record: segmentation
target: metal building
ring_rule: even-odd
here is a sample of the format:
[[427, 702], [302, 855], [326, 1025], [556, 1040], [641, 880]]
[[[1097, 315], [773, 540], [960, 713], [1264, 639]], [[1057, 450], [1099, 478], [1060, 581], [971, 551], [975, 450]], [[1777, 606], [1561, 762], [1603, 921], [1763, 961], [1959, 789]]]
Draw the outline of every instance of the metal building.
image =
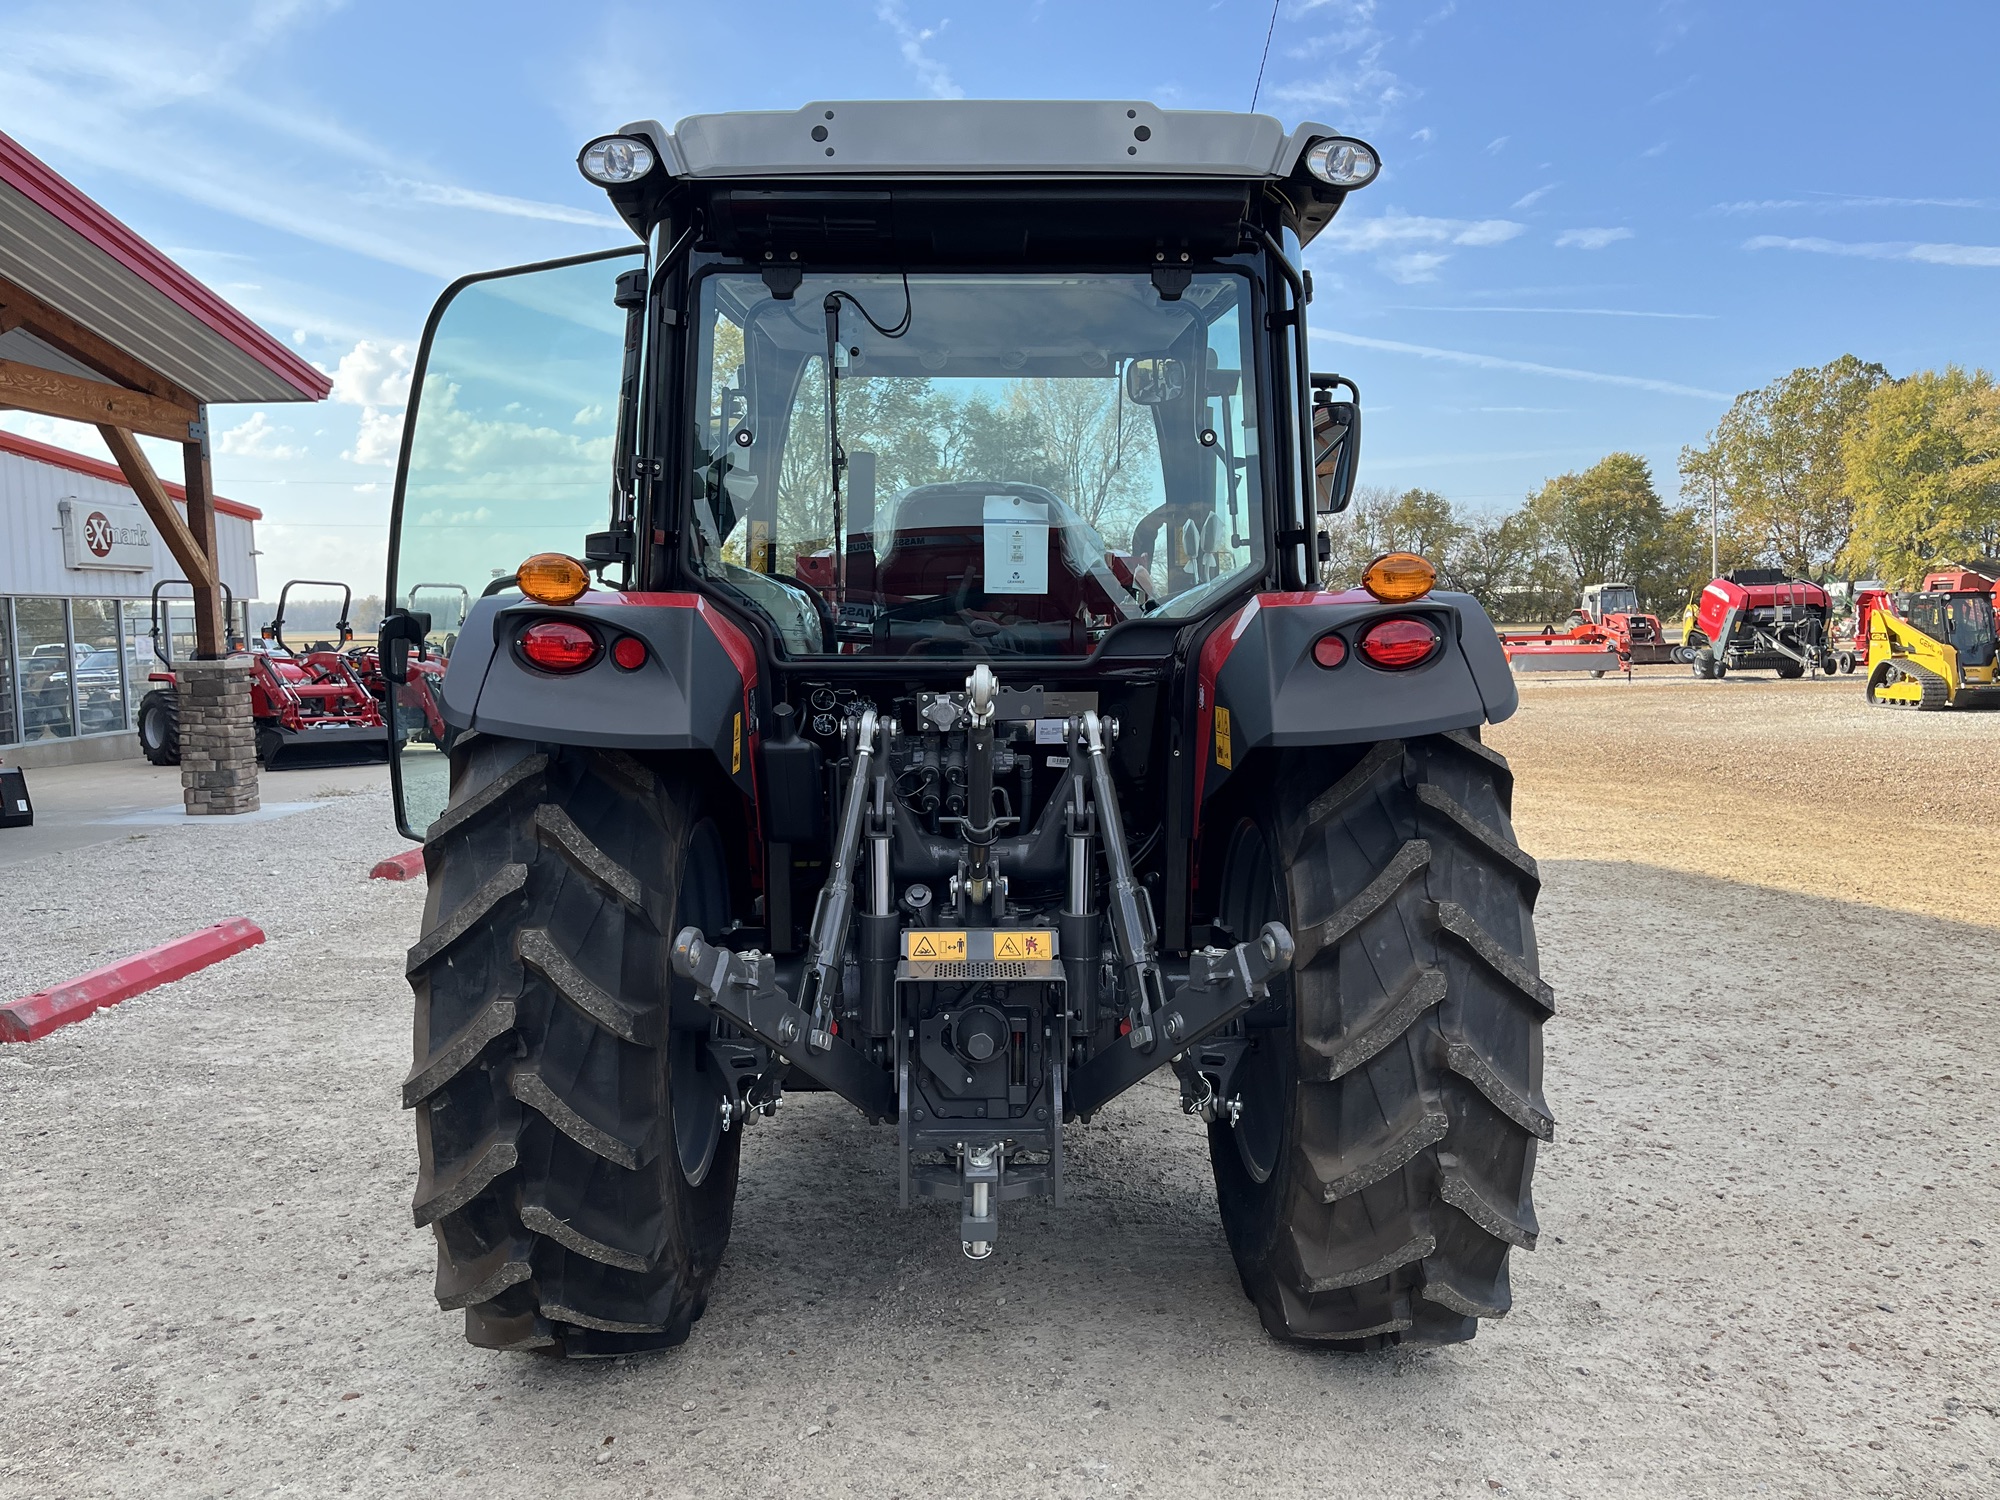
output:
[[[35, 766], [138, 755], [135, 715], [151, 674], [163, 669], [155, 654], [153, 590], [162, 583], [159, 628], [172, 635], [171, 654], [185, 659], [194, 647], [194, 615], [190, 589], [139, 499], [114, 464], [0, 431], [0, 761]], [[254, 528], [261, 512], [218, 496], [214, 499], [216, 558], [239, 638], [247, 636], [247, 604], [258, 593]], [[172, 483], [163, 485], [179, 510], [185, 511], [185, 490]]]

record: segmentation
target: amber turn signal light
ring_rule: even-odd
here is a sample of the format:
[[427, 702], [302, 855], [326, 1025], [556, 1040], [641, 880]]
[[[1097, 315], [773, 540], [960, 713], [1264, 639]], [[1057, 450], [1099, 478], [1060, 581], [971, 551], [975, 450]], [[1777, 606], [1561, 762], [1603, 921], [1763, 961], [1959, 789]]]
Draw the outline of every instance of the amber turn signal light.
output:
[[1390, 603], [1408, 602], [1428, 593], [1436, 584], [1436, 569], [1420, 555], [1406, 552], [1391, 552], [1378, 557], [1369, 564], [1362, 577], [1362, 587], [1376, 599]]
[[527, 597], [546, 604], [568, 604], [580, 597], [589, 587], [589, 575], [583, 564], [563, 554], [545, 553], [532, 556], [520, 566], [517, 576], [518, 585]]

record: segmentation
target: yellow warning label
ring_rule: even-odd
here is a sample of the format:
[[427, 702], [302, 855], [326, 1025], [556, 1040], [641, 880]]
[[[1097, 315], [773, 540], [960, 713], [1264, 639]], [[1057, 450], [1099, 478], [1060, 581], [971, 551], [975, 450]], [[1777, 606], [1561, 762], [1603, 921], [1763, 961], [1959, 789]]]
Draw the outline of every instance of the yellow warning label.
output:
[[733, 723], [731, 769], [732, 775], [740, 774], [742, 766], [742, 735], [743, 719], [740, 711], [735, 714]]
[[770, 523], [766, 520], [752, 520], [749, 530], [749, 557], [751, 570], [762, 573], [773, 572], [773, 548], [770, 536]]
[[936, 961], [965, 961], [968, 935], [965, 931], [943, 931], [915, 930], [906, 934], [908, 942], [908, 957], [913, 960]]
[[1218, 705], [1214, 710], [1215, 759], [1222, 769], [1233, 769], [1233, 754], [1230, 711]]
[[994, 960], [1038, 961], [1049, 959], [1053, 954], [1052, 934], [1047, 931], [997, 931], [994, 935]]

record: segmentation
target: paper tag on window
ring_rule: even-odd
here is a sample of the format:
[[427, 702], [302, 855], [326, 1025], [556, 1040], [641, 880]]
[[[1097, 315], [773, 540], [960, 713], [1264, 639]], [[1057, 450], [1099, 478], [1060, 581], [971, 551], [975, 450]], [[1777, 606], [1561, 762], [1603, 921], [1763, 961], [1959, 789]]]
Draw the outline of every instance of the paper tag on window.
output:
[[984, 591], [996, 594], [1046, 594], [1048, 587], [1049, 526], [1046, 506], [1042, 502], [1011, 495], [984, 496]]

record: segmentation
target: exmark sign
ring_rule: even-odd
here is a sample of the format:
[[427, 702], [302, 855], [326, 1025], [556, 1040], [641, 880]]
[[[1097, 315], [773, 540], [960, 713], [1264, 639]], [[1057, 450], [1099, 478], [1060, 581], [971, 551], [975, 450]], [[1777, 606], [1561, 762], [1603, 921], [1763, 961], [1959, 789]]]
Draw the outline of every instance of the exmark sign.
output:
[[58, 502], [66, 568], [74, 570], [150, 571], [154, 564], [153, 527], [142, 507], [106, 504], [69, 497]]

